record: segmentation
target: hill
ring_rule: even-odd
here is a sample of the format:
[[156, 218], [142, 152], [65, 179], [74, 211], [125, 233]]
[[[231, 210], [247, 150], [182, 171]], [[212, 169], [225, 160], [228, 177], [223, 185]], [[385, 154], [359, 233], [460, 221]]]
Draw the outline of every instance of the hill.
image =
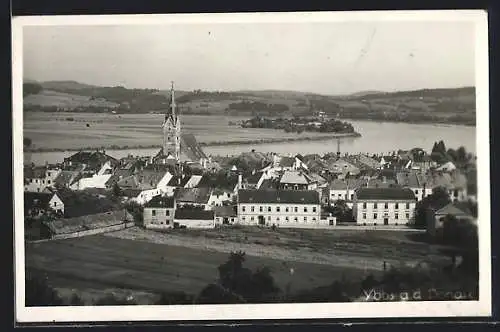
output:
[[[281, 90], [199, 91], [176, 91], [177, 102], [182, 113], [207, 115], [216, 114], [250, 116], [258, 115], [287, 117], [312, 115], [313, 111], [323, 111], [332, 117], [347, 119], [433, 123], [436, 122], [475, 125], [475, 87], [466, 87], [462, 88], [430, 89], [392, 92], [362, 91], [346, 96], [325, 95], [306, 92]], [[59, 106], [66, 110], [75, 110], [85, 112], [96, 112], [95, 107], [101, 108], [97, 111], [106, 112], [111, 108], [117, 113], [163, 113], [168, 106], [171, 91], [155, 89], [129, 89], [122, 86], [104, 87], [85, 84], [74, 81], [49, 81], [51, 82], [25, 83], [30, 89], [30, 95], [26, 94], [24, 103], [29, 111], [43, 111], [47, 107]]]

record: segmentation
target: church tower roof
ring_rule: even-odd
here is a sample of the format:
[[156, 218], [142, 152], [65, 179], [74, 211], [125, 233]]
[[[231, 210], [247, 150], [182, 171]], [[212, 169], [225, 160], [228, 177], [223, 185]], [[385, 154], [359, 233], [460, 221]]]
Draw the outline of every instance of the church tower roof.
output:
[[171, 91], [170, 98], [169, 107], [165, 115], [165, 121], [169, 118], [170, 118], [174, 121], [172, 122], [175, 123], [176, 117], [176, 104], [175, 99], [174, 82], [171, 82]]

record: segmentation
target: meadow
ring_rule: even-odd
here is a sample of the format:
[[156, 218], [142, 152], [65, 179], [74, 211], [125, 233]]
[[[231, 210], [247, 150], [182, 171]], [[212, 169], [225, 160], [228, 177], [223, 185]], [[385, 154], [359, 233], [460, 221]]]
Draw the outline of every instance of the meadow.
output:
[[[120, 114], [98, 113], [59, 113], [25, 112], [23, 126], [24, 137], [29, 137], [32, 141], [32, 149], [49, 151], [53, 149], [59, 149], [74, 150], [86, 148], [102, 148], [144, 147], [161, 146], [163, 114]], [[299, 135], [295, 133], [286, 133], [282, 130], [251, 128], [242, 128], [238, 125], [229, 125], [229, 123], [248, 119], [247, 117], [223, 116], [183, 115], [181, 119], [183, 133], [194, 133], [199, 143], [218, 144], [222, 142], [234, 142], [263, 140], [269, 142], [276, 140], [291, 139], [310, 137], [331, 137], [334, 135], [309, 132], [304, 132]]]
[[380, 275], [383, 270], [383, 261], [387, 260], [389, 265], [402, 261], [409, 263], [415, 261], [441, 265], [449, 262], [449, 258], [440, 252], [438, 247], [417, 241], [403, 231], [308, 230], [280, 229], [276, 231], [249, 227], [217, 230], [187, 230], [166, 234], [138, 229], [72, 239], [26, 244], [25, 258], [26, 268], [37, 270], [45, 273], [51, 286], [67, 292], [77, 292], [88, 297], [100, 290], [119, 289], [143, 296], [143, 301], [148, 301], [146, 295], [163, 292], [180, 291], [196, 295], [208, 284], [216, 281], [218, 277], [218, 266], [227, 260], [229, 251], [242, 250], [246, 252], [245, 266], [253, 270], [265, 266], [269, 268], [278, 286], [283, 289], [289, 285], [292, 292], [328, 285], [337, 280], [361, 280], [369, 274]]

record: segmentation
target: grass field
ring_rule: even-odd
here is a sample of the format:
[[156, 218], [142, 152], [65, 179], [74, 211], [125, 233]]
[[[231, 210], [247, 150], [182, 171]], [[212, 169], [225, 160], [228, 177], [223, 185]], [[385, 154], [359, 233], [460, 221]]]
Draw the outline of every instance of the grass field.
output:
[[[26, 267], [47, 273], [51, 285], [56, 288], [73, 289], [99, 289], [122, 288], [145, 292], [180, 291], [195, 294], [208, 284], [215, 281], [218, 277], [217, 267], [229, 258], [226, 253], [129, 240], [96, 235], [82, 238], [55, 241], [26, 245]], [[359, 278], [363, 276], [363, 271], [358, 269], [346, 269], [330, 265], [295, 262], [248, 255], [244, 266], [254, 269], [264, 266], [269, 267], [279, 287], [283, 288], [291, 281], [293, 290], [305, 289], [329, 284], [343, 275], [347, 278]], [[289, 274], [292, 266], [295, 274]]]
[[[70, 150], [90, 147], [95, 148], [104, 146], [109, 148], [113, 146], [120, 147], [128, 146], [130, 147], [160, 145], [162, 140], [162, 128], [163, 114], [103, 114], [26, 112], [24, 116], [23, 130], [24, 136], [32, 139], [34, 149], [66, 149]], [[281, 130], [249, 128], [242, 128], [238, 126], [230, 126], [229, 121], [240, 121], [249, 117], [183, 115], [182, 120], [182, 131], [188, 133], [194, 133], [199, 142], [208, 143], [221, 142], [282, 139], [296, 138], [300, 135], [294, 133], [286, 133]], [[331, 137], [332, 135], [310, 132], [303, 132], [299, 137]], [[66, 119], [72, 118], [73, 122]]]
[[119, 105], [116, 103], [98, 99], [91, 99], [91, 97], [78, 95], [55, 91], [47, 90], [43, 90], [38, 94], [31, 95], [24, 97], [23, 102], [26, 105], [47, 107], [52, 106], [63, 108], [73, 109], [77, 107], [103, 107], [114, 108]]
[[[88, 298], [102, 290], [117, 289], [132, 290], [146, 302], [152, 298], [151, 294], [166, 291], [182, 291], [195, 294], [218, 277], [217, 267], [226, 261], [231, 250], [244, 250], [247, 254], [246, 266], [252, 269], [268, 266], [279, 287], [283, 289], [290, 283], [292, 292], [327, 285], [342, 278], [350, 280], [360, 280], [370, 273], [377, 275], [381, 272], [384, 259], [390, 263], [418, 261], [439, 264], [448, 260], [436, 247], [414, 241], [405, 232], [377, 231], [364, 232], [356, 231], [282, 230], [275, 232], [253, 228], [198, 231], [194, 230], [165, 234], [137, 229], [73, 239], [26, 244], [26, 267], [45, 272], [51, 285], [59, 289], [76, 291]], [[143, 235], [140, 240], [131, 240], [139, 235]], [[315, 257], [320, 257], [316, 264]]]

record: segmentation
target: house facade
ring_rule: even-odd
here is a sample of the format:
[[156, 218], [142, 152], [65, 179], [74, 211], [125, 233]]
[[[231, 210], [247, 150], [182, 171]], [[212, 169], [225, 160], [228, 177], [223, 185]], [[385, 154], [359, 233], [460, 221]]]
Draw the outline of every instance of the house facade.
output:
[[414, 223], [414, 214], [416, 202], [413, 192], [408, 188], [359, 188], [354, 195], [353, 215], [358, 225], [408, 225]]
[[320, 197], [318, 191], [272, 190], [243, 190], [238, 191], [238, 223], [246, 225], [277, 226], [292, 227], [295, 225], [320, 225], [321, 219]]
[[49, 168], [45, 166], [37, 166], [33, 167], [25, 167], [24, 172], [24, 191], [31, 192], [43, 192], [47, 188], [51, 188], [55, 186], [55, 181], [57, 177], [58, 177], [62, 170], [58, 168]]
[[174, 228], [191, 228], [206, 229], [215, 228], [215, 218], [214, 211], [209, 210], [191, 209], [176, 209], [175, 213], [174, 222]]
[[175, 210], [175, 201], [173, 197], [161, 196], [156, 196], [144, 205], [143, 219], [144, 227], [148, 229], [162, 229], [175, 227], [173, 223]]

